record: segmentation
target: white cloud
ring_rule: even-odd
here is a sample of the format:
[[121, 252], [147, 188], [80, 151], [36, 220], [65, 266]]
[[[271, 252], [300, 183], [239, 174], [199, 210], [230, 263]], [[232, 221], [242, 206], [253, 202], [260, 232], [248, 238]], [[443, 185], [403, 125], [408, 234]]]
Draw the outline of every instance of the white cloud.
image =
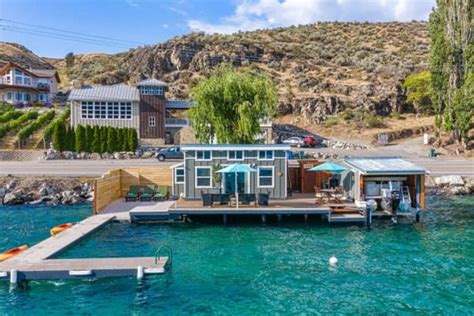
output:
[[204, 31], [208, 33], [232, 33], [240, 30], [245, 31], [273, 27], [294, 25], [312, 23], [318, 21], [397, 21], [426, 20], [432, 8], [435, 4], [435, 0], [241, 0], [235, 10], [233, 15], [221, 18], [217, 23], [211, 23], [199, 20], [188, 20], [188, 27], [194, 31]]

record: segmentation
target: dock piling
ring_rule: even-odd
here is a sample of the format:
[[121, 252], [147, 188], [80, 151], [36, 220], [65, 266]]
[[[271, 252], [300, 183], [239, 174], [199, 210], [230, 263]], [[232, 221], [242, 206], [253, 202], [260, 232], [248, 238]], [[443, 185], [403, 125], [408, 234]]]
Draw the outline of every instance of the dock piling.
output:
[[264, 224], [266, 224], [267, 220], [267, 216], [266, 215], [262, 215], [261, 217], [263, 225]]
[[137, 267], [137, 279], [143, 279], [144, 275], [144, 267], [140, 265], [140, 266]]
[[18, 282], [18, 271], [16, 269], [12, 269], [11, 271], [10, 269], [10, 283], [13, 284], [17, 284]]
[[227, 225], [227, 214], [224, 214], [223, 217], [223, 221], [224, 225]]
[[372, 212], [370, 208], [368, 206], [366, 209], [366, 224], [368, 229], [372, 228], [371, 227], [372, 219]]
[[277, 215], [278, 221], [280, 224], [282, 221], [282, 215], [280, 214]]
[[421, 211], [417, 210], [415, 216], [415, 220], [417, 223], [420, 222], [420, 212]]

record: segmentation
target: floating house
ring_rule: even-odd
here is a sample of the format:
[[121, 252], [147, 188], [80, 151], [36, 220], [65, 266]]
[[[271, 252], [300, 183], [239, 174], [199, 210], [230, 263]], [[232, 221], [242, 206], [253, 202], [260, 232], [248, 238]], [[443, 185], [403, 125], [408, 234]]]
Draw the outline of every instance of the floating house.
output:
[[[182, 196], [186, 199], [201, 199], [202, 194], [211, 192], [222, 193], [234, 193], [236, 184], [239, 193], [251, 193], [255, 194], [262, 193], [269, 194], [270, 198], [277, 199], [283, 199], [287, 198], [288, 164], [288, 158], [287, 153], [291, 148], [287, 145], [276, 144], [242, 145], [229, 144], [223, 145], [182, 145], [181, 150], [184, 154], [184, 161], [171, 167], [172, 171], [172, 195], [176, 197]], [[246, 164], [257, 172], [237, 173], [237, 180], [235, 174], [216, 174], [217, 171], [234, 163]]]

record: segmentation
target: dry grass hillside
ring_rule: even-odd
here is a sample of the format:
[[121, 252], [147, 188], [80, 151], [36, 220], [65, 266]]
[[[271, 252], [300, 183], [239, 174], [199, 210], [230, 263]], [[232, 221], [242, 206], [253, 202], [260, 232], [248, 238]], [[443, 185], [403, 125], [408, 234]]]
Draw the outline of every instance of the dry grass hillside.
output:
[[320, 23], [308, 25], [237, 33], [230, 35], [208, 35], [197, 33], [177, 37], [160, 44], [132, 49], [127, 52], [112, 55], [104, 54], [75, 55], [75, 65], [67, 68], [63, 59], [46, 59], [59, 70], [64, 88], [69, 88], [73, 80], [81, 80], [86, 84], [110, 84], [122, 82], [132, 82], [147, 77], [155, 77], [170, 83], [169, 96], [176, 98], [188, 98], [190, 88], [202, 77], [207, 75], [212, 68], [223, 62], [227, 62], [237, 66], [266, 72], [278, 86], [280, 97], [279, 111], [281, 115], [294, 115], [302, 117], [307, 123], [321, 123], [336, 115], [356, 109], [367, 113], [386, 116], [395, 110], [402, 112], [409, 109], [405, 103], [405, 93], [399, 84], [408, 74], [426, 69], [428, 65], [429, 43], [427, 24], [423, 22], [395, 23]]

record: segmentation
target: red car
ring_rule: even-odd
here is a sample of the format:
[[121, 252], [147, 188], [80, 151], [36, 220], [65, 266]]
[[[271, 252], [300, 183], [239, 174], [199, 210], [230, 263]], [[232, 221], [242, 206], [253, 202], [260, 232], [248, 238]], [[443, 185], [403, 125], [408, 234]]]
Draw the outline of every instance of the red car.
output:
[[305, 136], [304, 139], [305, 143], [310, 147], [315, 147], [317, 144], [317, 139], [312, 136]]

